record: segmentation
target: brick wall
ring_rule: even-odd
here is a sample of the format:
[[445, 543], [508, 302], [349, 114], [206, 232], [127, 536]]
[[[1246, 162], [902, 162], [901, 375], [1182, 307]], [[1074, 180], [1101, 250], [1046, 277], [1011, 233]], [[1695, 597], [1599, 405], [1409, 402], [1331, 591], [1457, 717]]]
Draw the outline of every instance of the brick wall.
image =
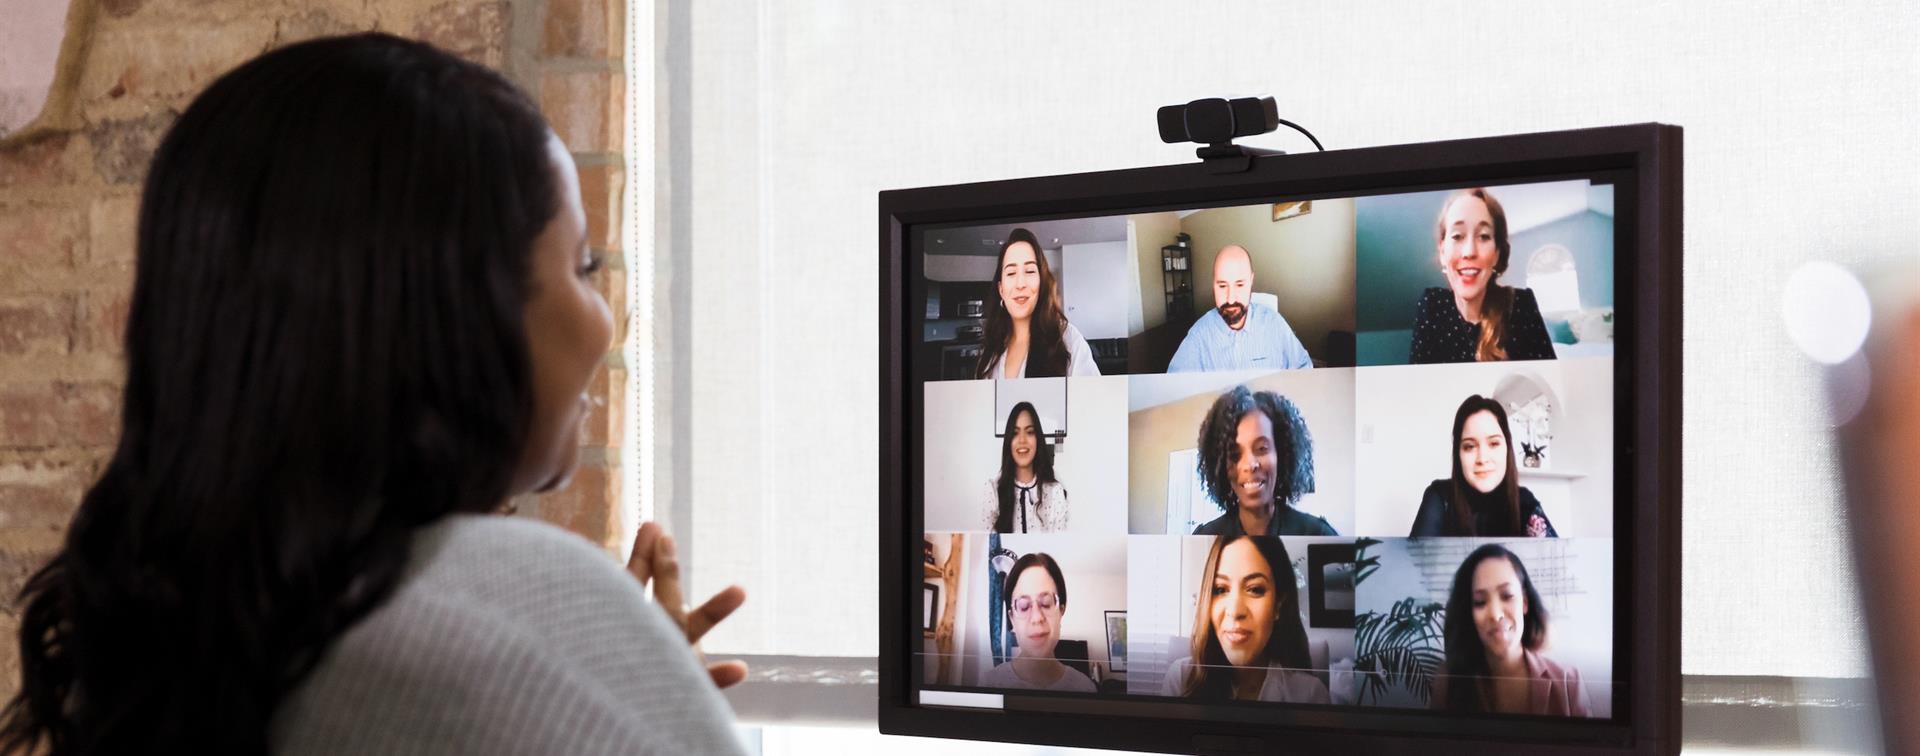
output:
[[[139, 187], [157, 139], [198, 91], [226, 69], [273, 47], [321, 35], [373, 29], [420, 38], [507, 72], [535, 97], [579, 162], [592, 245], [606, 252], [612, 268], [602, 280], [618, 324], [627, 322], [624, 267], [620, 263], [621, 149], [624, 125], [621, 0], [534, 0], [520, 4], [476, 0], [78, 0], [45, 114], [0, 143], [0, 597], [0, 700], [12, 695], [18, 684], [16, 595], [26, 576], [57, 548], [76, 504], [112, 451], [123, 372], [120, 340], [130, 293]], [[617, 470], [627, 376], [615, 349], [593, 390], [603, 402], [583, 431], [583, 467], [568, 490], [520, 501], [522, 514], [562, 524], [615, 552], [632, 525], [620, 516]]]

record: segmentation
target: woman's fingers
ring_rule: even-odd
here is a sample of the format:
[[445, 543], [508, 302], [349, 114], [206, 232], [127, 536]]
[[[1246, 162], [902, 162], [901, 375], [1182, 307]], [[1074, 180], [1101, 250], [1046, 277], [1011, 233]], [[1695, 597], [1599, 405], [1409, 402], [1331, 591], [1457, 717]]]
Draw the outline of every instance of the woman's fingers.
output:
[[708, 664], [709, 674], [717, 688], [724, 689], [740, 683], [746, 679], [748, 668], [744, 662], [736, 660]]
[[663, 532], [662, 527], [650, 521], [642, 524], [638, 530], [626, 569], [638, 580], [644, 589], [651, 578], [654, 553]]
[[[716, 594], [696, 609], [689, 610], [683, 599], [674, 539], [653, 522], [648, 522], [639, 527], [627, 568], [632, 575], [651, 591], [656, 602], [682, 631], [690, 644], [696, 644], [709, 631], [739, 608], [745, 600], [745, 590], [739, 586], [731, 586]], [[731, 666], [723, 664], [715, 667], [732, 670]], [[737, 671], [744, 678], [744, 664]]]
[[684, 602], [679, 582], [679, 569], [675, 553], [674, 538], [663, 534], [658, 540], [651, 563], [652, 589], [656, 601], [684, 632], [687, 628], [687, 608]]
[[745, 599], [745, 591], [741, 586], [733, 585], [716, 594], [688, 615], [686, 627], [689, 643], [697, 643], [709, 630], [727, 617], [741, 606]]

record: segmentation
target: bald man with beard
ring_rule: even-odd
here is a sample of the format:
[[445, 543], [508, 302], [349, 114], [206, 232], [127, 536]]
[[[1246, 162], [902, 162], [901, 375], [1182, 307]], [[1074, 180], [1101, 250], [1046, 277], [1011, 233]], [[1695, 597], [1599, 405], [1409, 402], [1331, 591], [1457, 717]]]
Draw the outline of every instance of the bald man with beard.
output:
[[1252, 302], [1254, 276], [1249, 252], [1237, 244], [1222, 248], [1214, 261], [1214, 297], [1216, 305], [1192, 325], [1170, 362], [1167, 373], [1183, 372], [1312, 368], [1311, 357], [1280, 312]]

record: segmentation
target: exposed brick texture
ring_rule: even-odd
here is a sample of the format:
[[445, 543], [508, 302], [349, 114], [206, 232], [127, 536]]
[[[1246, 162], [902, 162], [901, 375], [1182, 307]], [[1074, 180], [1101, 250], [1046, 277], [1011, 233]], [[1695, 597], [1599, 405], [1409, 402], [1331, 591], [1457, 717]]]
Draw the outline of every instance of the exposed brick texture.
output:
[[548, 0], [546, 17], [543, 27], [542, 50], [545, 55], [555, 58], [617, 59], [623, 56], [625, 38], [624, 29], [625, 3], [620, 0]]
[[[63, 269], [71, 266], [77, 249], [85, 242], [88, 231], [83, 214], [74, 208], [54, 206], [0, 203], [0, 269], [21, 277], [46, 275], [50, 269]], [[0, 286], [18, 282], [0, 278]]]
[[173, 111], [162, 111], [136, 118], [103, 122], [94, 129], [91, 140], [95, 169], [100, 179], [110, 184], [137, 185], [144, 179], [147, 166], [165, 131], [179, 115]]
[[[582, 173], [595, 248], [618, 252], [621, 182], [617, 154], [622, 140], [621, 0], [527, 0], [533, 15], [514, 12], [529, 6], [492, 0], [73, 0], [99, 3], [92, 30], [68, 30], [67, 44], [92, 37], [84, 55], [67, 61], [65, 108], [55, 127], [25, 130], [0, 139], [0, 596], [13, 597], [27, 576], [58, 549], [74, 508], [110, 454], [118, 432], [118, 400], [123, 381], [122, 342], [134, 271], [139, 194], [153, 149], [191, 99], [216, 77], [267, 49], [319, 36], [374, 29], [423, 39], [477, 62], [507, 71], [540, 103], [556, 129], [578, 153], [591, 153]], [[583, 430], [583, 466], [568, 489], [523, 501], [524, 508], [617, 551], [635, 524], [620, 521], [617, 469], [626, 374], [618, 370], [596, 378], [591, 390], [600, 400]], [[15, 607], [0, 600], [0, 702], [11, 697], [18, 682]], [[627, 321], [624, 296], [610, 297], [617, 323]], [[603, 285], [624, 293], [624, 276], [611, 270]], [[532, 27], [515, 34], [514, 18], [533, 18]]]
[[90, 167], [85, 154], [89, 152], [84, 134], [56, 132], [37, 135], [21, 135], [6, 142], [4, 148], [0, 148], [0, 190], [19, 189], [35, 190], [80, 183], [82, 174]]
[[[0, 462], [0, 501], [7, 503], [0, 511], [0, 542], [36, 543], [49, 549], [57, 543], [56, 538], [66, 527], [76, 503], [91, 481], [94, 465], [88, 461], [57, 460], [53, 461], [16, 461]], [[8, 591], [4, 595], [12, 597], [18, 591]]]
[[63, 354], [69, 350], [72, 336], [74, 313], [74, 296], [66, 294], [48, 295], [0, 296], [0, 355], [15, 357], [45, 354]]
[[[583, 207], [586, 215], [589, 246], [609, 250], [620, 248], [619, 234], [621, 230], [620, 199], [624, 183], [622, 166], [590, 163], [579, 167]], [[590, 148], [576, 146], [576, 150], [583, 151]]]
[[[540, 104], [557, 135], [575, 152], [592, 152], [618, 149], [624, 112], [624, 77], [613, 69], [593, 71], [562, 71], [543, 74], [540, 84]], [[598, 93], [612, 93], [604, 98]]]
[[608, 468], [590, 461], [581, 465], [566, 488], [543, 496], [538, 505], [540, 518], [568, 529], [614, 552], [623, 535], [615, 529], [618, 524], [618, 506], [611, 506], [611, 487], [615, 478]]
[[119, 387], [108, 382], [76, 383], [57, 381], [50, 385], [43, 383], [11, 383], [0, 386], [0, 449], [23, 449], [69, 447], [102, 447], [111, 443], [117, 434]]
[[90, 239], [85, 257], [87, 263], [96, 266], [108, 266], [119, 268], [118, 272], [130, 278], [136, 249], [138, 211], [140, 200], [138, 194], [128, 193], [95, 199], [89, 208], [88, 227]]
[[427, 41], [476, 62], [497, 68], [504, 64], [506, 56], [506, 27], [508, 8], [504, 2], [468, 2], [464, 0], [450, 0], [431, 7], [413, 24], [411, 36]]

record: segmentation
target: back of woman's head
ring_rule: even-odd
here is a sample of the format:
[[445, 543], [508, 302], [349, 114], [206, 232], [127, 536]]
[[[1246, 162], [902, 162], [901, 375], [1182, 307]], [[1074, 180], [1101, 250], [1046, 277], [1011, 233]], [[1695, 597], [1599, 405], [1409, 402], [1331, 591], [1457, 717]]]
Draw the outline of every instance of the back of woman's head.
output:
[[532, 403], [527, 341], [521, 321], [533, 242], [556, 211], [559, 188], [547, 150], [548, 130], [535, 107], [502, 76], [422, 44], [378, 34], [304, 42], [268, 53], [223, 76], [194, 101], [158, 146], [146, 183], [139, 220], [137, 270], [126, 334], [127, 374], [118, 447], [71, 523], [64, 549], [26, 585], [20, 636], [24, 687], [0, 717], [0, 752], [45, 738], [57, 752], [262, 751], [275, 705], [311, 670], [324, 646], [389, 595], [406, 560], [410, 531], [449, 512], [486, 510], [506, 499], [528, 430]]

